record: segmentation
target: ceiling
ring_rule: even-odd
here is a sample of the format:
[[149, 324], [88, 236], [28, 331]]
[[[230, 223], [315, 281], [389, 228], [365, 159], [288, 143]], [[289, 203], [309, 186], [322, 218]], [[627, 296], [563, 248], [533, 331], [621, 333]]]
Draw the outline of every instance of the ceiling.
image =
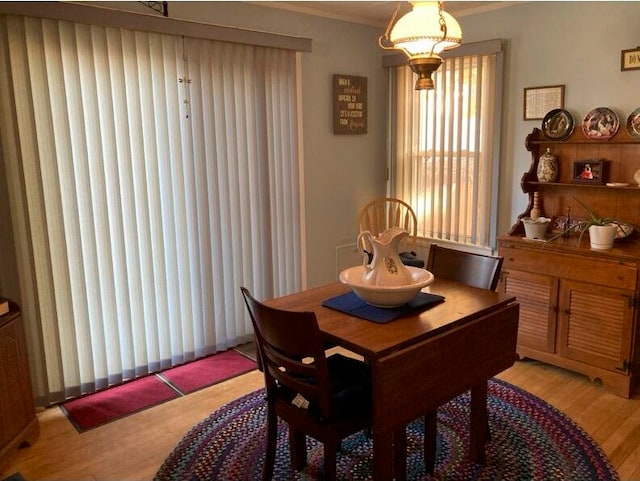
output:
[[[311, 1], [262, 1], [249, 3], [258, 3], [262, 6], [282, 9], [340, 20], [382, 27], [386, 27], [396, 8], [400, 4], [399, 16], [410, 10], [409, 2], [385, 1]], [[458, 17], [502, 8], [521, 2], [513, 1], [459, 1], [451, 0], [444, 3], [444, 9], [454, 17]]]

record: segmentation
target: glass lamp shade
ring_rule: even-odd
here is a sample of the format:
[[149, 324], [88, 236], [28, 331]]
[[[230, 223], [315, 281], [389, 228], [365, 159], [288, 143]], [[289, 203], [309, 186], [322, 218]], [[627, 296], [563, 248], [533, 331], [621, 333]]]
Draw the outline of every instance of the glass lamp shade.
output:
[[403, 49], [410, 58], [423, 57], [432, 57], [445, 50], [459, 46], [462, 36], [460, 25], [450, 14], [443, 10], [442, 16], [446, 25], [446, 34], [443, 39], [444, 33], [441, 28], [439, 2], [435, 1], [417, 1], [412, 3], [413, 9], [398, 20], [391, 31], [389, 37], [395, 48]]

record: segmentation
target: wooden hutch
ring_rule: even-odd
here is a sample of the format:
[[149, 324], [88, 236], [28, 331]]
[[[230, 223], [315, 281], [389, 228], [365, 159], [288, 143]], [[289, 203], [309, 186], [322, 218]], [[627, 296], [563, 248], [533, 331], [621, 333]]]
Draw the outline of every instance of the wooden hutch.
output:
[[[520, 318], [517, 349], [519, 357], [534, 359], [585, 374], [593, 380], [599, 379], [607, 391], [629, 398], [640, 380], [640, 336], [638, 322], [640, 306], [640, 236], [636, 230], [629, 238], [617, 240], [611, 250], [591, 250], [587, 233], [580, 242], [577, 234], [546, 241], [525, 238], [521, 219], [530, 215], [536, 191], [543, 216], [552, 218], [550, 230], [561, 231], [567, 220], [567, 210], [571, 209], [569, 222], [587, 218], [587, 213], [574, 198], [579, 199], [589, 205], [598, 216], [616, 218], [621, 222], [640, 227], [640, 188], [634, 180], [634, 173], [640, 169], [640, 140], [632, 138], [623, 125], [612, 139], [594, 141], [586, 137], [579, 125], [565, 140], [553, 140], [537, 127], [526, 137], [525, 147], [531, 154], [531, 166], [521, 179], [522, 190], [528, 197], [528, 206], [506, 236], [499, 237], [499, 254], [504, 257], [503, 272], [499, 289], [517, 297], [520, 304]], [[607, 183], [628, 183], [628, 186], [574, 183], [574, 162], [603, 159], [608, 170]], [[559, 176], [553, 183], [538, 182], [536, 173], [539, 158], [548, 148], [558, 157]]]
[[11, 461], [19, 447], [33, 443], [39, 434], [39, 424], [36, 415], [21, 315], [20, 311], [15, 303], [9, 302], [10, 309], [8, 313], [0, 316], [0, 474]]

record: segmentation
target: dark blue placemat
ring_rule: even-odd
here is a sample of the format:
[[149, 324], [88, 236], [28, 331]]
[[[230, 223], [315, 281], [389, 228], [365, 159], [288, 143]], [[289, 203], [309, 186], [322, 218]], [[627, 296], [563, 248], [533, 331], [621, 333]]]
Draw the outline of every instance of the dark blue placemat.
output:
[[345, 294], [341, 295], [325, 300], [322, 305], [363, 319], [378, 323], [386, 323], [412, 312], [419, 310], [444, 301], [444, 296], [420, 292], [413, 300], [402, 306], [390, 308], [382, 308], [370, 305], [363, 300], [352, 291]]

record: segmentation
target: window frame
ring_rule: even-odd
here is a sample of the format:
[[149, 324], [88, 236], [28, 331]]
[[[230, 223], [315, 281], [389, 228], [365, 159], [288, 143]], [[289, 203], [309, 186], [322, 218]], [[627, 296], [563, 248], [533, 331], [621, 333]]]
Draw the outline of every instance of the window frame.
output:
[[[451, 51], [445, 52], [441, 55], [445, 62], [449, 59], [473, 55], [495, 55], [494, 111], [492, 145], [492, 155], [490, 163], [492, 170], [490, 177], [490, 209], [488, 223], [488, 245], [469, 244], [449, 240], [437, 239], [438, 243], [446, 243], [489, 253], [495, 252], [497, 245], [498, 213], [498, 192], [501, 155], [501, 132], [504, 62], [504, 42], [498, 39], [471, 43], [463, 45]], [[408, 64], [405, 54], [394, 54], [383, 57], [383, 66], [388, 69], [388, 121], [387, 136], [388, 140], [387, 183], [387, 194], [395, 197], [396, 174], [395, 170], [396, 160], [395, 126], [397, 122], [395, 115], [395, 101], [397, 85], [394, 67]]]

